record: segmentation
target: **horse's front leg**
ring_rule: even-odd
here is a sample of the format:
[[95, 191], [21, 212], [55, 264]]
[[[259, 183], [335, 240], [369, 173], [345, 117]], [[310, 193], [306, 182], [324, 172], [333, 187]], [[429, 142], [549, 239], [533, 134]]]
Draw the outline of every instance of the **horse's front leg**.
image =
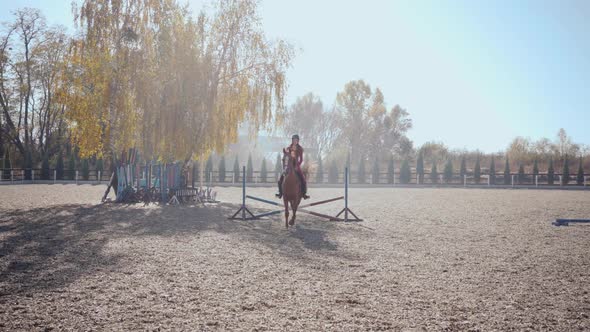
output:
[[288, 223], [289, 216], [289, 203], [285, 198], [284, 200], [285, 218], [285, 225], [288, 230], [289, 222]]
[[297, 209], [300, 202], [300, 199], [297, 199], [291, 203], [291, 206], [293, 210], [293, 214], [291, 220], [289, 221], [289, 225], [293, 225], [295, 224], [296, 216]]

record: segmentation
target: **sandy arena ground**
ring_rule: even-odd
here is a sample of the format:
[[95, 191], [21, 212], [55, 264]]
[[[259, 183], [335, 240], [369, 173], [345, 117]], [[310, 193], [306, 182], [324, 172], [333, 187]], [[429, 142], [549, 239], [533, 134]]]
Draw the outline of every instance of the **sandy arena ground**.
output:
[[[515, 190], [443, 189], [351, 189], [351, 208], [366, 221], [359, 223], [328, 222], [300, 213], [296, 227], [286, 231], [279, 215], [270, 220], [241, 222], [225, 220], [238, 208], [240, 188], [218, 188], [221, 204], [214, 206], [157, 206], [97, 205], [105, 187], [86, 185], [25, 185], [0, 187], [0, 330], [44, 331], [55, 330], [225, 330], [356, 331], [379, 330], [548, 330], [563, 331], [590, 330], [590, 224], [556, 228], [550, 224], [556, 217], [590, 218], [590, 192]], [[312, 201], [341, 195], [341, 189], [311, 189]], [[342, 202], [320, 206], [314, 210], [333, 214], [342, 208]], [[271, 198], [273, 188], [252, 188], [248, 194]], [[261, 203], [252, 206], [268, 208]]]

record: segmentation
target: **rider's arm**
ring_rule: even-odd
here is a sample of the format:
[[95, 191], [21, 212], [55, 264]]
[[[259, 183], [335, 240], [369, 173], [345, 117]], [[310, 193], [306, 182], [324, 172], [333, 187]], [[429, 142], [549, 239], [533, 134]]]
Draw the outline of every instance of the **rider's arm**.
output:
[[303, 155], [304, 151], [302, 147], [301, 149], [301, 152], [298, 163], [299, 163], [300, 166], [303, 162]]

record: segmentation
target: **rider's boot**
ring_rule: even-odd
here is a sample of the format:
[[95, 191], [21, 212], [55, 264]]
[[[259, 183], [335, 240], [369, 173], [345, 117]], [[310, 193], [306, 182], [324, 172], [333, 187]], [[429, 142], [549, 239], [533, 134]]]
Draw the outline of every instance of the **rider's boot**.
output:
[[280, 199], [280, 197], [281, 199], [283, 194], [282, 191], [282, 185], [283, 177], [282, 174], [278, 182], [278, 189], [279, 193], [274, 195], [276, 196], [276, 197]]

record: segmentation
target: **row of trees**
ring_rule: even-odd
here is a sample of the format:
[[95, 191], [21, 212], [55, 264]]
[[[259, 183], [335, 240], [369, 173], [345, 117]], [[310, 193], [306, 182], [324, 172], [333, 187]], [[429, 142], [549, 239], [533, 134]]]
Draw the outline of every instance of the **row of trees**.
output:
[[[558, 179], [557, 174], [561, 175], [562, 184], [568, 184], [571, 179], [570, 165], [568, 157], [561, 168], [561, 173], [556, 173], [552, 158], [549, 160], [546, 172], [541, 172], [537, 161], [535, 161], [531, 172], [527, 174], [522, 163], [515, 174], [511, 171], [509, 158], [505, 159], [503, 172], [497, 173], [495, 159], [493, 155], [488, 169], [482, 169], [479, 157], [472, 168], [467, 168], [467, 160], [464, 155], [460, 161], [460, 166], [457, 173], [452, 159], [448, 159], [440, 172], [436, 163], [432, 163], [429, 169], [425, 168], [424, 161], [424, 155], [420, 153], [412, 170], [408, 158], [402, 161], [400, 166], [397, 170], [393, 156], [388, 160], [387, 165], [386, 177], [387, 183], [392, 184], [397, 176], [402, 184], [410, 183], [413, 179], [412, 173], [417, 177], [417, 182], [422, 183], [428, 182], [437, 184], [441, 178], [444, 183], [448, 183], [455, 179], [463, 181], [464, 176], [469, 176], [476, 183], [481, 183], [483, 174], [489, 176], [490, 184], [498, 184], [496, 178], [501, 174], [503, 184], [512, 184], [512, 175], [516, 175], [517, 183], [522, 183], [527, 175], [532, 175], [532, 180], [537, 176], [545, 176], [549, 184], [555, 184]], [[320, 157], [312, 173], [311, 181], [323, 183], [327, 174], [328, 183], [337, 183], [342, 170], [334, 160], [326, 170]], [[357, 183], [366, 183], [370, 174], [372, 183], [381, 183], [383, 173], [379, 159], [376, 158], [370, 172], [366, 169], [364, 160], [360, 161], [354, 172]], [[220, 183], [228, 180], [226, 172], [226, 159], [223, 155], [219, 160], [216, 174]], [[266, 182], [270, 174], [269, 162], [263, 157], [259, 170], [261, 182]], [[583, 159], [580, 157], [576, 174], [576, 183], [580, 185], [584, 184], [584, 174]], [[239, 160], [235, 156], [232, 175], [235, 181], [240, 181], [242, 174]], [[254, 175], [252, 157], [249, 155], [246, 167], [246, 181], [252, 182]], [[214, 170], [213, 158], [209, 157], [205, 167], [205, 178], [208, 183]], [[279, 176], [282, 169], [281, 157], [277, 154], [277, 159], [274, 165], [273, 174], [275, 179]], [[350, 168], [350, 159], [345, 165]]]
[[[483, 171], [481, 165], [480, 158], [477, 156], [473, 169], [467, 170], [466, 156], [462, 156], [458, 175], [461, 180], [465, 176], [472, 176], [476, 183], [480, 183], [485, 172], [489, 177], [490, 184], [496, 184], [496, 178], [498, 174], [496, 170], [496, 164], [494, 156], [491, 157], [490, 165], [487, 172]], [[539, 164], [537, 160], [534, 161], [531, 173], [526, 173], [524, 165], [520, 164], [518, 168], [517, 179], [519, 183], [523, 182], [527, 174], [533, 175], [533, 178], [542, 174], [546, 175], [549, 184], [554, 184], [556, 176], [553, 159], [549, 159], [548, 166], [546, 173], [541, 173], [539, 169]], [[442, 173], [437, 170], [437, 164], [433, 162], [429, 172], [429, 177], [431, 182], [435, 183], [439, 181], [439, 175], [442, 175], [443, 181], [450, 182], [455, 174], [452, 159], [448, 159], [445, 164]], [[417, 160], [415, 169], [419, 182], [423, 183], [425, 174], [424, 161], [423, 153], [420, 153]], [[505, 157], [504, 169], [502, 174], [504, 184], [511, 184], [513, 174], [511, 170], [509, 158]], [[570, 180], [570, 172], [569, 159], [566, 155], [561, 172], [563, 184], [568, 184]], [[400, 181], [407, 184], [410, 180], [409, 162], [404, 161], [401, 168], [401, 174]], [[584, 184], [584, 173], [583, 158], [580, 157], [576, 178], [577, 184]]]
[[[420, 159], [438, 167], [448, 168], [447, 162], [456, 163], [449, 166], [459, 167], [458, 161], [464, 159], [471, 164], [482, 163], [491, 164], [493, 159], [505, 159], [509, 161], [509, 167], [514, 168], [522, 167], [532, 172], [534, 167], [551, 168], [557, 167], [563, 168], [567, 158], [584, 157], [590, 155], [590, 146], [573, 142], [564, 129], [559, 130], [554, 140], [542, 138], [537, 141], [517, 136], [508, 146], [504, 152], [485, 154], [479, 151], [452, 150], [440, 142], [427, 142], [415, 149], [412, 142], [407, 136], [408, 130], [412, 128], [412, 122], [406, 110], [396, 105], [388, 111], [385, 105], [385, 99], [379, 88], [373, 89], [362, 80], [348, 82], [337, 95], [333, 107], [326, 107], [318, 97], [310, 93], [298, 98], [285, 114], [282, 129], [286, 133], [299, 133], [308, 155], [318, 162], [321, 158], [341, 164], [352, 162], [356, 165], [381, 159], [391, 154], [399, 161]], [[587, 162], [583, 167], [590, 167], [590, 158]]]
[[[539, 163], [535, 159], [531, 172], [526, 173], [522, 163], [518, 168], [517, 173], [512, 173], [509, 158], [505, 159], [503, 172], [497, 173], [495, 159], [493, 155], [488, 169], [482, 169], [480, 159], [477, 158], [472, 168], [467, 168], [467, 156], [461, 156], [459, 169], [457, 173], [452, 159], [447, 159], [441, 172], [435, 161], [428, 170], [424, 162], [424, 154], [420, 152], [413, 168], [407, 158], [402, 161], [400, 167], [396, 170], [393, 154], [387, 162], [386, 181], [390, 184], [394, 183], [396, 175], [400, 183], [406, 184], [415, 179], [419, 183], [437, 183], [442, 179], [445, 184], [457, 179], [461, 182], [464, 176], [469, 176], [476, 183], [481, 183], [483, 174], [489, 176], [490, 184], [497, 184], [496, 177], [501, 174], [503, 184], [512, 184], [512, 174], [517, 176], [517, 182], [522, 183], [527, 175], [532, 175], [532, 179], [539, 175], [544, 176], [549, 184], [553, 184], [558, 180], [552, 158], [549, 160], [546, 172], [540, 172]], [[90, 175], [90, 169], [103, 172], [104, 164], [101, 158], [86, 158], [78, 161], [73, 152], [65, 166], [63, 157], [58, 157], [55, 168], [57, 180], [74, 180], [75, 170], [80, 170], [81, 179], [88, 180]], [[343, 170], [333, 159], [326, 170], [320, 156], [313, 168], [310, 180], [319, 183], [325, 182], [325, 175], [329, 183], [337, 183]], [[215, 171], [213, 158], [210, 156], [205, 164], [204, 171], [204, 179], [207, 183], [212, 180], [222, 182], [231, 181], [226, 170], [227, 165], [226, 157], [222, 154]], [[382, 183], [382, 166], [377, 157], [373, 163], [370, 173], [366, 170], [365, 161], [361, 160], [353, 172], [357, 183], [366, 183], [369, 174], [373, 184]], [[275, 180], [282, 172], [282, 161], [278, 153], [272, 171], [267, 160], [263, 158], [260, 165], [258, 179], [262, 182], [267, 182], [271, 172]], [[559, 174], [562, 184], [568, 184], [571, 179], [570, 165], [569, 158], [566, 158]], [[237, 155], [234, 159], [231, 175], [234, 181], [240, 181], [243, 175]], [[252, 157], [250, 154], [246, 164], [246, 181], [250, 182], [254, 180], [254, 167]], [[580, 185], [584, 184], [584, 172], [583, 159], [580, 157], [576, 174], [576, 183]], [[50, 169], [41, 168], [41, 179], [50, 179]], [[10, 178], [10, 164], [6, 164], [7, 158], [4, 165], [4, 178]], [[351, 169], [350, 158], [348, 158], [345, 165]], [[197, 162], [196, 167], [196, 175], [200, 173]], [[214, 173], [218, 177], [214, 179], [210, 178]]]

